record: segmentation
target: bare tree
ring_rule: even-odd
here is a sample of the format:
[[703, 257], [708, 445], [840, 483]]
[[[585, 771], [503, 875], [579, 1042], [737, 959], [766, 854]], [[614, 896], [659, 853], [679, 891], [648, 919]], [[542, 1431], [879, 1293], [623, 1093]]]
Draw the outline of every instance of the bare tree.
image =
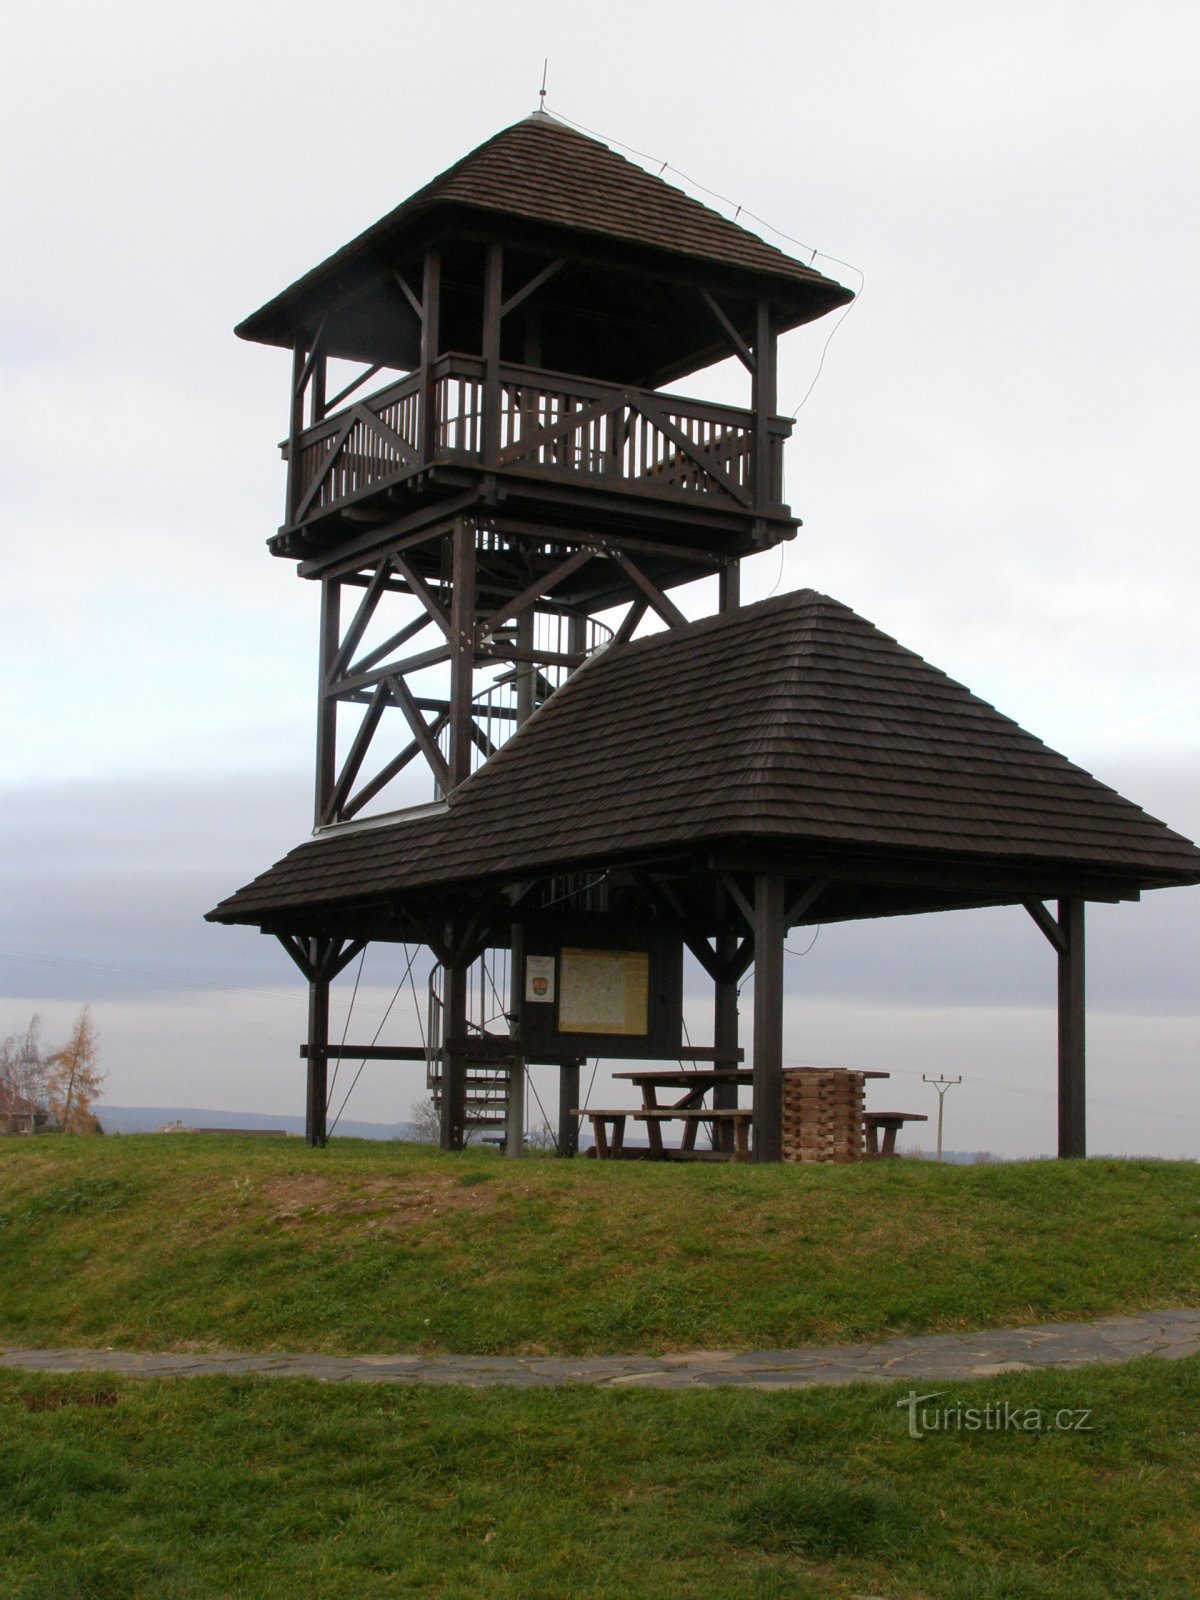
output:
[[105, 1076], [97, 1067], [97, 1037], [89, 1006], [85, 1005], [77, 1018], [67, 1043], [51, 1057], [46, 1096], [52, 1117], [63, 1132], [92, 1133], [101, 1131], [99, 1122], [90, 1108], [103, 1085]]
[[47, 1120], [46, 1102], [48, 1094], [49, 1059], [43, 1054], [40, 1037], [41, 1019], [35, 1013], [23, 1034], [12, 1034], [0, 1042], [0, 1115], [11, 1131], [36, 1132]]
[[412, 1132], [412, 1136], [416, 1142], [436, 1144], [440, 1142], [440, 1112], [433, 1098], [429, 1097], [413, 1103], [410, 1108], [408, 1121]]

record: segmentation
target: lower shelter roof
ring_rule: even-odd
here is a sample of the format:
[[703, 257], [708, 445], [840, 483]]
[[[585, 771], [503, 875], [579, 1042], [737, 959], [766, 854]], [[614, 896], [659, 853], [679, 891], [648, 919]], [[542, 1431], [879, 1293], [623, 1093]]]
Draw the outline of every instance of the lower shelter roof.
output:
[[437, 811], [333, 829], [303, 844], [209, 913], [210, 920], [245, 923], [469, 886], [737, 845], [783, 852], [962, 863], [1085, 873], [1132, 889], [1200, 882], [1200, 850], [843, 605], [809, 589], [603, 650], [591, 659]]

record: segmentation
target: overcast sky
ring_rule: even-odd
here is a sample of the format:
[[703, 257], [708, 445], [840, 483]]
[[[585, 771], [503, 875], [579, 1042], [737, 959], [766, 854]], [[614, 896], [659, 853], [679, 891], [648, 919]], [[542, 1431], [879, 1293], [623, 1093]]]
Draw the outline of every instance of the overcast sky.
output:
[[[1200, 833], [1200, 564], [1196, 535], [1200, 96], [1200, 12], [1191, 0], [854, 3], [610, 3], [602, 13], [554, 4], [417, 5], [254, 0], [105, 7], [44, 0], [9, 19], [0, 71], [0, 184], [6, 231], [0, 311], [0, 500], [4, 545], [0, 1035], [41, 1011], [53, 1036], [88, 999], [100, 1028], [107, 1101], [297, 1112], [304, 985], [271, 940], [202, 923], [204, 910], [304, 837], [310, 824], [316, 593], [263, 546], [281, 519], [288, 357], [232, 338], [232, 325], [486, 137], [534, 109], [547, 55], [550, 108], [764, 217], [864, 295], [834, 334], [786, 457], [788, 497], [806, 525], [794, 544], [749, 566], [747, 596], [810, 585], [837, 596], [1190, 838]], [[826, 928], [809, 954], [789, 957], [788, 1057], [892, 1069], [888, 1100], [932, 1111], [922, 1070], [964, 1076], [947, 1103], [949, 1144], [1026, 1155], [1054, 1149], [1054, 965], [1049, 946], [1021, 911]], [[1200, 892], [1179, 889], [1092, 914], [1088, 949], [1093, 1149], [1200, 1156]], [[832, 319], [783, 341], [780, 409], [799, 407], [815, 377]], [[367, 1072], [348, 1115], [396, 1120], [422, 1092], [416, 1073]], [[399, 974], [372, 952], [355, 1022], [372, 1032]]]

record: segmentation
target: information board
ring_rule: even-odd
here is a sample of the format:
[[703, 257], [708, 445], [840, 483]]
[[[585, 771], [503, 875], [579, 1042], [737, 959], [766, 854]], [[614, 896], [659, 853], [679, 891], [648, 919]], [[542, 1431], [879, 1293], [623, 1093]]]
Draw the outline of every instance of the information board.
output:
[[650, 957], [648, 951], [566, 948], [561, 951], [560, 990], [558, 1016], [559, 1032], [566, 1034], [599, 1034], [621, 1036], [646, 1036], [649, 1030]]

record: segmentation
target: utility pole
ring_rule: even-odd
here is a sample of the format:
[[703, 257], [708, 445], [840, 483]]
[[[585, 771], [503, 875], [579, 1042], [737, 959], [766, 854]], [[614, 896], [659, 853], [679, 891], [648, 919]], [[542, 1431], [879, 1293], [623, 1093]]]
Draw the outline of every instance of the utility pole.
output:
[[936, 1158], [940, 1163], [942, 1159], [942, 1145], [944, 1098], [948, 1088], [962, 1082], [961, 1075], [952, 1079], [944, 1076], [934, 1077], [923, 1074], [923, 1081], [934, 1086], [937, 1090], [939, 1098], [937, 1125], [937, 1143]]

